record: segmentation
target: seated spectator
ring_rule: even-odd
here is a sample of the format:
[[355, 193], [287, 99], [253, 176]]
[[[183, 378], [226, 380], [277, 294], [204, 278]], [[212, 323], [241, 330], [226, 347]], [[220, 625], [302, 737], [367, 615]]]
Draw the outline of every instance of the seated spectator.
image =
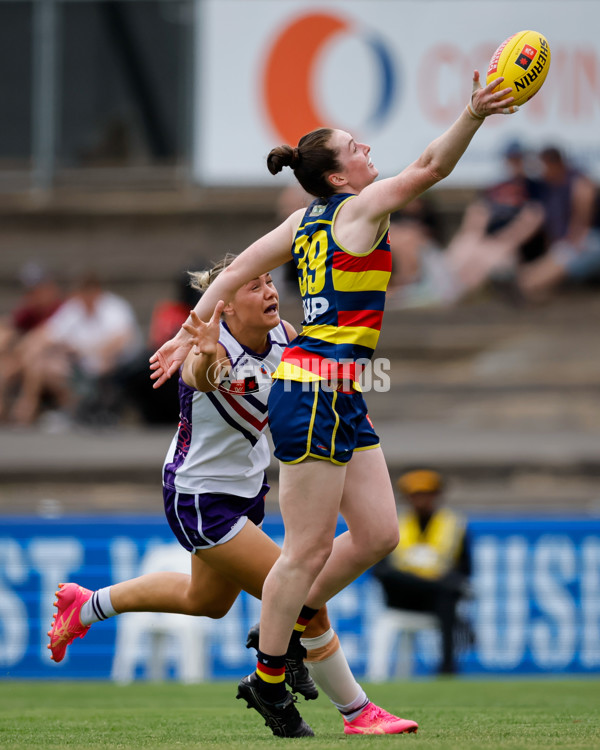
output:
[[[511, 223], [526, 205], [533, 203], [539, 203], [541, 188], [540, 180], [536, 177], [531, 176], [528, 170], [529, 154], [518, 141], [511, 141], [505, 148], [502, 153], [506, 177], [483, 191], [482, 198], [489, 210], [489, 217], [486, 229], [487, 234], [493, 234]], [[542, 254], [545, 250], [543, 229], [541, 225], [519, 248], [520, 262], [527, 262]]]
[[28, 336], [24, 346], [24, 359], [22, 385], [12, 412], [14, 420], [21, 424], [31, 424], [42, 410], [44, 396], [49, 395], [59, 409], [85, 421], [87, 411], [107, 408], [102, 399], [112, 397], [111, 385], [119, 369], [137, 355], [140, 349], [139, 329], [131, 306], [123, 299], [103, 289], [95, 274], [88, 274], [79, 280], [75, 292], [58, 310]]
[[392, 259], [392, 274], [388, 290], [388, 302], [390, 307], [399, 307], [403, 308], [452, 304], [461, 296], [462, 291], [448, 258], [443, 250], [439, 236], [435, 211], [425, 198], [416, 198], [401, 211], [392, 215], [389, 230]]
[[445, 248], [442, 243], [434, 212], [426, 199], [420, 198], [391, 217], [390, 239], [394, 268], [389, 293], [390, 307], [403, 307], [449, 305], [460, 301], [500, 278], [513, 275], [517, 267], [538, 257], [546, 250], [542, 226], [544, 216], [540, 203], [540, 182], [529, 176], [526, 167], [526, 153], [518, 142], [511, 142], [502, 153], [506, 176], [485, 190], [466, 208], [461, 224]]
[[[507, 222], [495, 226], [494, 221], [496, 208], [484, 199], [476, 201], [467, 207], [460, 227], [451, 240], [445, 251], [451, 271], [456, 280], [460, 298], [508, 276], [512, 276], [521, 265], [524, 259], [523, 250], [530, 244], [539, 248], [538, 239], [543, 223], [544, 214], [540, 203], [533, 201], [527, 202]], [[489, 226], [496, 227], [492, 231]]]
[[600, 277], [600, 229], [597, 225], [597, 187], [588, 177], [568, 163], [559, 149], [552, 146], [541, 151], [540, 156], [543, 169], [540, 198], [545, 214], [544, 222], [549, 248], [545, 255], [520, 270], [517, 278], [518, 288], [525, 298], [534, 301], [543, 301], [549, 298], [554, 290], [566, 282], [578, 284]]
[[[187, 271], [182, 271], [174, 280], [175, 293], [173, 297], [159, 301], [153, 310], [150, 322], [146, 347], [122, 372], [122, 383], [126, 396], [146, 424], [159, 425], [165, 424], [174, 425], [178, 419], [179, 409], [178, 378], [172, 377], [159, 389], [153, 389], [153, 382], [149, 376], [149, 357], [166, 341], [173, 337], [186, 319], [198, 300], [199, 292], [190, 286], [190, 278]], [[202, 263], [198, 263], [196, 267], [202, 267]]]
[[56, 280], [49, 275], [42, 266], [34, 262], [29, 262], [23, 266], [19, 275], [23, 290], [13, 310], [0, 320], [0, 419], [5, 415], [10, 395], [19, 387], [23, 366], [23, 342], [27, 335], [48, 319], [59, 307], [63, 300], [62, 292]]
[[461, 635], [470, 637], [470, 628], [457, 617], [457, 605], [460, 599], [469, 594], [469, 578], [471, 574], [470, 552], [465, 519], [459, 514], [442, 506], [444, 485], [442, 478], [437, 472], [425, 468], [404, 473], [398, 481], [398, 486], [409, 508], [399, 514], [400, 541], [395, 551], [373, 568], [373, 573], [382, 585], [387, 606], [394, 609], [433, 613], [438, 616], [442, 639], [442, 660], [438, 671], [443, 674], [454, 674], [456, 670], [456, 645]]
[[19, 275], [19, 279], [23, 287], [23, 293], [11, 315], [13, 328], [21, 334], [25, 334], [32, 330], [51, 316], [63, 302], [64, 298], [61, 288], [55, 279], [39, 263], [29, 262], [23, 266]]

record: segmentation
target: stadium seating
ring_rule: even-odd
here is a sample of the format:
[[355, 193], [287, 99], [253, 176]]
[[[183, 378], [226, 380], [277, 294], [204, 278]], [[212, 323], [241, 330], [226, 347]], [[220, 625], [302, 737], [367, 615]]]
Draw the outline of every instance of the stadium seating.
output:
[[[171, 676], [184, 683], [195, 683], [203, 681], [208, 673], [207, 667], [210, 621], [206, 618], [178, 614], [151, 612], [130, 612], [119, 616], [116, 644], [111, 676], [114, 681], [124, 684], [131, 682], [138, 676], [141, 668], [143, 676], [152, 681], [164, 680]], [[158, 545], [146, 554], [140, 566], [139, 575], [164, 571], [190, 572], [190, 556], [178, 543]]]
[[384, 608], [371, 629], [367, 675], [367, 679], [372, 682], [381, 682], [396, 678], [409, 678], [413, 670], [412, 664], [414, 641], [416, 635], [419, 631], [438, 629], [437, 618], [433, 614]]

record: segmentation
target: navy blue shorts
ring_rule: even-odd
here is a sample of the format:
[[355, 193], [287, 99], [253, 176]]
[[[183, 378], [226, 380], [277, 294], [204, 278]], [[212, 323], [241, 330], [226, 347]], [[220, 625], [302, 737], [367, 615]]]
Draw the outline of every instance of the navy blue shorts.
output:
[[325, 460], [342, 465], [350, 460], [354, 451], [371, 449], [379, 446], [380, 442], [367, 413], [367, 407], [361, 392], [356, 391], [344, 392], [323, 388], [319, 380], [312, 383], [275, 379], [269, 397], [269, 423], [275, 448], [274, 455], [283, 463], [297, 463], [309, 457]]
[[163, 494], [165, 513], [169, 525], [179, 542], [186, 550], [193, 552], [227, 542], [239, 532], [248, 520], [260, 527], [264, 519], [265, 511], [264, 499], [270, 487], [265, 482], [255, 498], [243, 498], [227, 494], [189, 494], [178, 492], [171, 487], [163, 486]]

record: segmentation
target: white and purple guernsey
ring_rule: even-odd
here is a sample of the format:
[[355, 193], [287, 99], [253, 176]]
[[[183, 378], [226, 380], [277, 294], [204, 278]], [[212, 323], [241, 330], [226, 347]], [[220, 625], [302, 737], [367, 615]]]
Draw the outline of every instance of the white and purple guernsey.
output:
[[225, 322], [221, 322], [220, 344], [225, 348], [229, 361], [229, 366], [222, 369], [217, 390], [202, 393], [190, 387], [179, 378], [180, 422], [163, 465], [163, 485], [179, 492], [192, 494], [221, 493], [247, 498], [255, 497], [262, 487], [265, 471], [270, 462], [270, 450], [265, 432], [268, 424], [268, 410], [267, 403], [272, 381], [271, 375], [276, 369], [289, 339], [282, 322], [268, 334], [269, 345], [263, 354], [258, 354], [242, 346], [231, 334]]

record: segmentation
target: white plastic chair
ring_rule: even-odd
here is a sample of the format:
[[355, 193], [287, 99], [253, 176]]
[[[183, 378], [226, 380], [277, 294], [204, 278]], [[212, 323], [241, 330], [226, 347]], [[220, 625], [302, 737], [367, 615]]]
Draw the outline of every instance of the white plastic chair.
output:
[[[111, 674], [111, 678], [118, 683], [128, 683], [134, 680], [138, 666], [143, 665], [146, 678], [155, 681], [165, 680], [169, 665], [173, 665], [175, 678], [184, 683], [197, 683], [209, 678], [208, 658], [210, 647], [210, 621], [206, 618], [170, 613], [142, 612], [130, 612], [118, 616], [116, 645]], [[139, 575], [155, 572], [171, 571], [185, 573], [190, 573], [190, 554], [177, 544], [161, 544], [151, 549], [144, 557], [140, 566]]]
[[[371, 631], [367, 672], [367, 679], [372, 682], [382, 682], [395, 678], [407, 678], [412, 674], [415, 637], [418, 632], [424, 630], [439, 630], [438, 619], [433, 614], [388, 608], [384, 606], [373, 625]], [[394, 650], [397, 643], [397, 655], [394, 663]]]

